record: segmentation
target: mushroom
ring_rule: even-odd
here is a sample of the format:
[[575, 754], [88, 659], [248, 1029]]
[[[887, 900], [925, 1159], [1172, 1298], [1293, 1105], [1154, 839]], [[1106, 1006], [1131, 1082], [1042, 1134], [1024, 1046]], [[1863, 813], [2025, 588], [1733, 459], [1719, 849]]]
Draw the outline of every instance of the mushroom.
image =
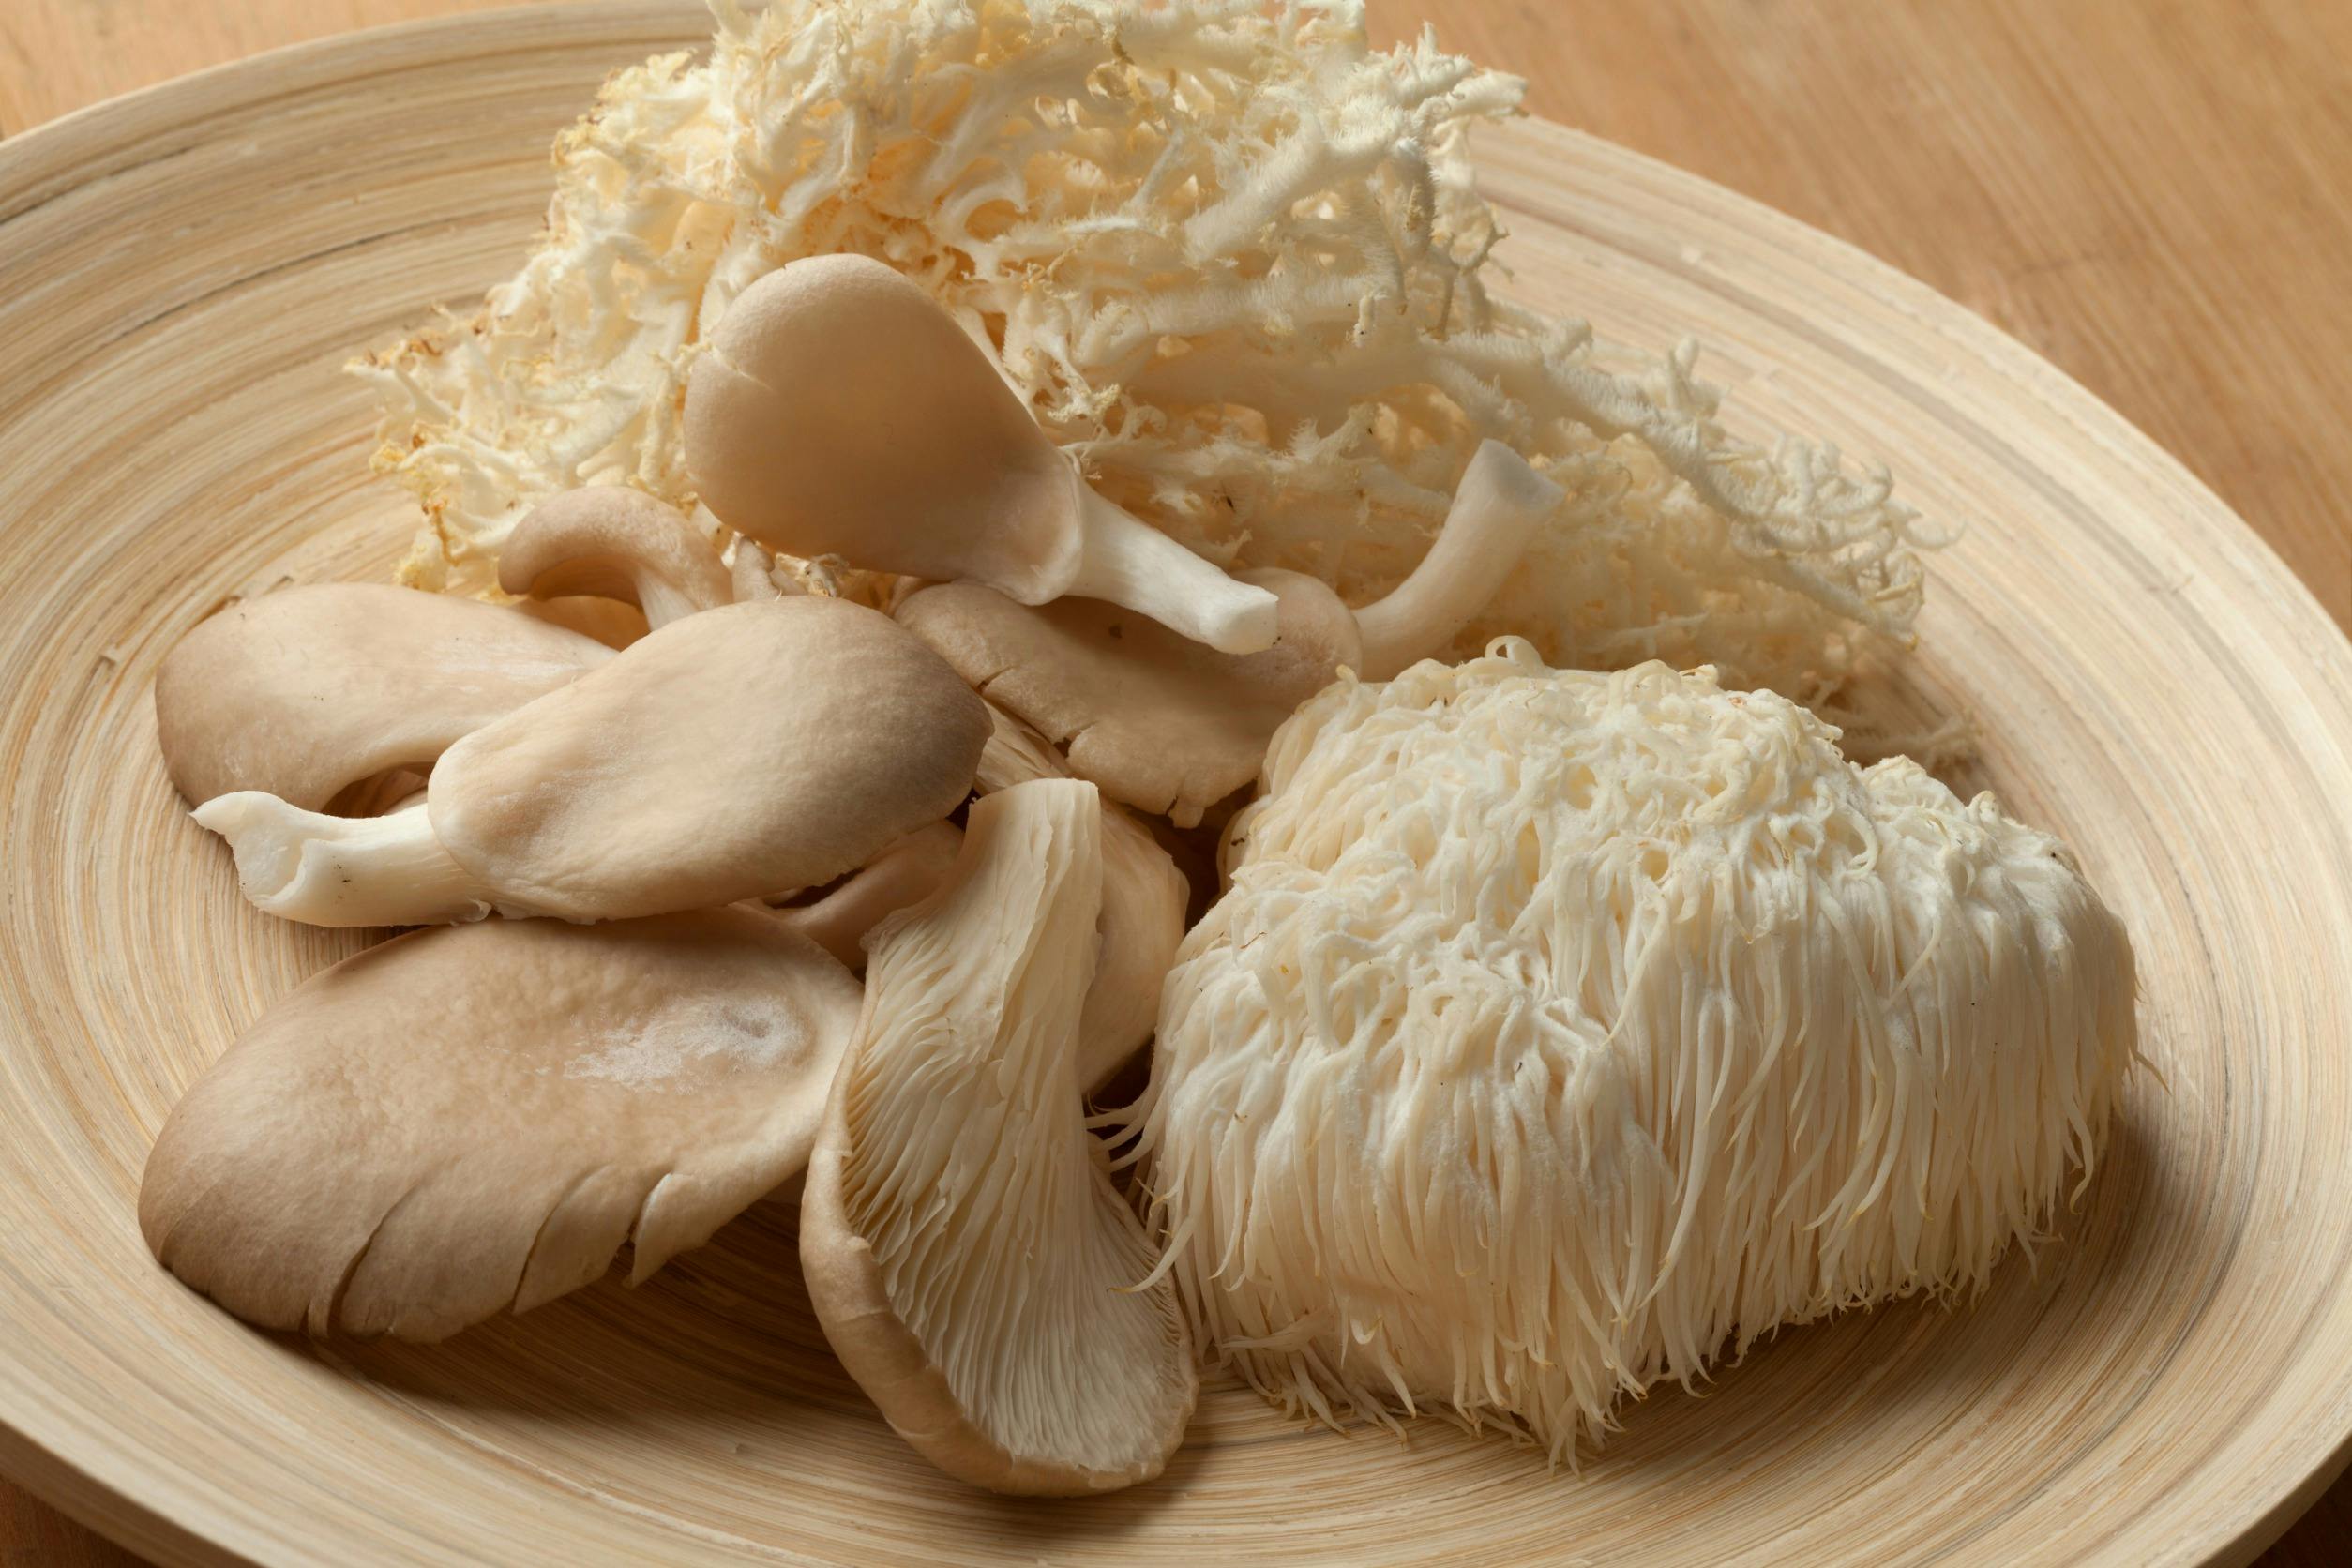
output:
[[1484, 659], [1420, 663], [1385, 684], [1336, 681], [1280, 729], [1266, 759], [1264, 791], [1229, 824], [1230, 888], [1188, 935], [1167, 984], [1149, 1090], [1131, 1111], [1154, 1219], [1202, 1348], [1293, 1411], [1394, 1421], [1418, 1408], [1527, 1433], [1560, 1457], [1610, 1429], [1619, 1401], [1666, 1379], [1689, 1382], [1783, 1325], [1920, 1291], [1946, 1298], [1978, 1289], [2012, 1242], [2029, 1247], [2088, 1174], [2138, 1050], [2129, 935], [2058, 840], [2008, 818], [1989, 793], [1965, 803], [1906, 758], [1861, 769], [1839, 754], [1836, 731], [1788, 700], [1651, 663], [1610, 674], [1547, 670], [1529, 643], [1503, 638]]
[[[1103, 865], [1098, 957], [1079, 1026], [1079, 1082], [1090, 1094], [1110, 1080], [1154, 1032], [1165, 977], [1184, 937], [1190, 889], [1186, 878], [1145, 825], [1129, 812], [1108, 800], [1101, 802], [1100, 843]], [[975, 786], [985, 794], [1032, 780], [1069, 776], [1062, 759], [1033, 732], [991, 706], [991, 733], [982, 752]]]
[[961, 848], [961, 830], [945, 821], [930, 823], [891, 845], [868, 864], [803, 901], [787, 901], [776, 907], [780, 923], [816, 942], [852, 971], [862, 971], [866, 963], [864, 937], [886, 916], [928, 897], [946, 878]]
[[178, 1103], [148, 1157], [139, 1200], [140, 1228], [155, 1256], [185, 1283], [263, 1327], [437, 1340], [506, 1308], [522, 1311], [597, 1279], [626, 1243], [635, 1284], [803, 1168], [861, 1004], [859, 986], [831, 957], [761, 914], [720, 910], [589, 927], [535, 920], [412, 932], [322, 972], [266, 1011]]
[[354, 823], [302, 811], [266, 794], [233, 793], [206, 804], [196, 820], [231, 840], [247, 897], [270, 913], [326, 926], [415, 924], [475, 918], [490, 910], [592, 921], [709, 907], [829, 882], [913, 830], [946, 816], [967, 796], [989, 727], [986, 705], [934, 655], [881, 613], [842, 600], [803, 596], [704, 611], [654, 631], [590, 675], [464, 737], [433, 768], [424, 807]]
[[886, 923], [871, 946], [864, 1014], [838, 1072], [804, 1190], [800, 1246], [809, 1297], [835, 1352], [900, 1435], [950, 1475], [1003, 1492], [1067, 1496], [1113, 1489], [1156, 1475], [1180, 1441], [1198, 1393], [1190, 1337], [1168, 1281], [1150, 1282], [1157, 1250], [1109, 1178], [1104, 1152], [1087, 1128], [1078, 1086], [1078, 1022], [1093, 966], [1102, 869], [1098, 793], [1078, 780], [1016, 784], [973, 805], [955, 874], [930, 899]]
[[616, 485], [579, 489], [556, 495], [533, 509], [514, 528], [499, 554], [499, 583], [505, 592], [542, 600], [582, 596], [623, 601], [640, 607], [650, 629], [735, 600], [734, 583], [713, 544], [673, 508], [641, 491]]
[[1254, 655], [1218, 654], [1101, 600], [1063, 599], [1033, 609], [973, 582], [941, 585], [914, 595], [897, 610], [898, 618], [986, 695], [1066, 749], [1069, 770], [1120, 801], [1191, 827], [1207, 807], [1255, 778], [1274, 728], [1345, 667], [1380, 680], [1448, 643], [1491, 597], [1517, 561], [1533, 528], [1558, 506], [1563, 495], [1508, 446], [1489, 440], [1469, 464], [1443, 529], [1418, 568], [1386, 598], [1353, 612], [1319, 580], [1273, 568], [1241, 575], [1278, 598], [1278, 632], [1274, 645]]
[[915, 284], [872, 258], [847, 254], [803, 258], [746, 287], [719, 320], [689, 374], [684, 426], [686, 457], [703, 503], [725, 523], [772, 548], [803, 557], [839, 555], [861, 567], [934, 580], [976, 580], [1032, 606], [1071, 595], [1113, 600], [1184, 636], [1236, 654], [1266, 648], [1274, 635], [1274, 602], [1097, 494], [1049, 440], [974, 341]]
[[192, 806], [234, 791], [263, 790], [309, 810], [324, 809], [346, 792], [400, 769], [422, 770], [462, 736], [605, 664], [612, 653], [590, 639], [503, 607], [380, 584], [334, 583], [291, 587], [236, 603], [199, 624], [161, 662], [155, 697], [159, 741], [169, 777]]

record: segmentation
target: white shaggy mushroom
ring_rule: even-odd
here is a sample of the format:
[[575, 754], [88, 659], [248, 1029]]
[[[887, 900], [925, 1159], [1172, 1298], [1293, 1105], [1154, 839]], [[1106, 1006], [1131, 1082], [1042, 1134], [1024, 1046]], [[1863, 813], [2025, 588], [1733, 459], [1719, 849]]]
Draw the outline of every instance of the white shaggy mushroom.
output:
[[1861, 770], [1839, 757], [1832, 730], [1791, 702], [1650, 663], [1612, 676], [1546, 670], [1527, 644], [1504, 640], [1483, 660], [1415, 666], [1384, 686], [1342, 682], [1314, 699], [1274, 737], [1261, 796], [1229, 829], [1229, 893], [1190, 934], [1166, 986], [1151, 1087], [1136, 1111], [1170, 1267], [1200, 1335], [1258, 1388], [1295, 1410], [1387, 1419], [1427, 1407], [1528, 1433], [1559, 1455], [1609, 1429], [1617, 1399], [1666, 1378], [1688, 1380], [1780, 1325], [1899, 1295], [1980, 1287], [2008, 1244], [2040, 1235], [2071, 1179], [2087, 1180], [2120, 1080], [2136, 1059], [2133, 959], [2125, 933], [2057, 839], [2007, 819], [1990, 794], [1964, 803], [1906, 759]]
[[1191, 1342], [1170, 1286], [1135, 1289], [1153, 1267], [1153, 1246], [1110, 1179], [1080, 1102], [1078, 1022], [1095, 959], [1102, 813], [1093, 785], [1048, 778], [988, 794], [971, 808], [961, 859], [938, 895], [883, 925], [871, 944], [864, 1014], [836, 1081], [803, 1196], [801, 1252], [811, 1302], [840, 1361], [910, 1444], [953, 1476], [1003, 1492], [1063, 1496], [1114, 1489], [1155, 1476], [1180, 1441], [1198, 1393]]

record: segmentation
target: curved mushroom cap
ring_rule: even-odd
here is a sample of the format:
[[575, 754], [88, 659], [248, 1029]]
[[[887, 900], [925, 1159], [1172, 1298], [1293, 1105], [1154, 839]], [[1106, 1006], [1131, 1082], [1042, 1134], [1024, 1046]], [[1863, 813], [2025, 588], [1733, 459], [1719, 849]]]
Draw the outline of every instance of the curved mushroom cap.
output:
[[437, 1340], [508, 1307], [521, 1311], [601, 1277], [621, 1244], [634, 1243], [634, 1283], [802, 1168], [862, 1002], [858, 984], [829, 957], [761, 914], [729, 909], [598, 927], [501, 921], [409, 933], [334, 966], [273, 1005], [187, 1093], [167, 1122], [147, 1162], [139, 1202], [142, 1233], [165, 1267], [240, 1317], [265, 1327]]
[[916, 578], [982, 581], [1026, 604], [1076, 594], [1123, 602], [1198, 640], [1236, 653], [1267, 648], [1275, 633], [1274, 601], [1094, 492], [1043, 432], [972, 338], [917, 286], [880, 262], [850, 254], [800, 259], [751, 284], [728, 308], [689, 374], [684, 427], [686, 455], [704, 504], [730, 527], [793, 556], [837, 555], [859, 566]]
[[781, 905], [775, 912], [780, 923], [814, 942], [852, 971], [862, 971], [866, 963], [864, 938], [886, 916], [929, 897], [946, 879], [960, 851], [962, 834], [951, 822], [930, 823], [893, 844], [873, 860], [809, 901]]
[[1255, 779], [1274, 731], [1358, 654], [1354, 617], [1325, 584], [1301, 574], [1266, 569], [1243, 575], [1242, 580], [1271, 590], [1279, 601], [1277, 640], [1262, 653], [1228, 656], [1184, 638], [1137, 613], [1096, 599], [1064, 598], [1033, 610], [976, 584], [949, 584], [924, 590], [900, 606], [897, 618], [989, 699], [1066, 750], [1068, 772], [1095, 783], [1111, 798], [1191, 826], [1208, 806]]
[[[1079, 1025], [1079, 1083], [1091, 1094], [1112, 1078], [1154, 1033], [1165, 981], [1184, 934], [1190, 892], [1189, 881], [1147, 827], [1128, 811], [1108, 800], [1101, 802], [1103, 880], [1098, 957]], [[1062, 759], [1033, 731], [991, 706], [992, 731], [981, 758], [975, 786], [986, 794], [1035, 779], [1069, 777]]]
[[717, 905], [825, 882], [869, 861], [896, 839], [953, 811], [966, 796], [989, 727], [986, 705], [935, 656], [880, 612], [837, 599], [799, 596], [706, 611], [653, 632], [596, 673], [466, 737], [445, 754], [428, 786], [430, 827], [450, 856], [502, 903], [572, 919], [603, 919]]
[[161, 749], [172, 782], [193, 806], [239, 789], [264, 791], [309, 809], [323, 809], [345, 788], [399, 768], [429, 765], [457, 740], [611, 659], [611, 651], [590, 639], [501, 606], [380, 584], [333, 583], [290, 587], [231, 606], [199, 625], [162, 660], [155, 698]]
[[897, 1432], [949, 1474], [1001, 1491], [1060, 1496], [1112, 1489], [1154, 1476], [1180, 1441], [1198, 1393], [1189, 1332], [1166, 1280], [1137, 1289], [1152, 1273], [1157, 1251], [1108, 1176], [1103, 1152], [1085, 1125], [1077, 1076], [1078, 1018], [1092, 972], [1101, 870], [1097, 792], [1076, 780], [1019, 784], [974, 804], [956, 873], [937, 896], [884, 926], [871, 948], [865, 1015], [837, 1078], [804, 1192], [800, 1250], [812, 1303], [837, 1355]]
[[733, 602], [733, 582], [716, 548], [675, 509], [641, 491], [618, 485], [585, 488], [559, 494], [537, 505], [516, 525], [500, 552], [499, 583], [505, 591], [543, 600], [581, 595], [638, 605], [654, 629], [691, 613]]
[[1057, 596], [1079, 566], [1078, 477], [977, 347], [919, 288], [887, 265], [860, 255], [832, 255], [798, 260], [746, 287], [721, 317], [689, 375], [683, 440], [701, 499], [727, 524], [775, 549], [804, 557], [837, 554], [862, 567], [926, 577], [979, 579], [1033, 602]]

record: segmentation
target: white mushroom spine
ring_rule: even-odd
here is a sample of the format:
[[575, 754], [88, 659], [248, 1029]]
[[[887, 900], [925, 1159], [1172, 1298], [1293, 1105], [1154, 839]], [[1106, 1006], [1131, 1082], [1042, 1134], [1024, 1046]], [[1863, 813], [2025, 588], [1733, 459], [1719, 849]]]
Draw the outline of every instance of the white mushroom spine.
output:
[[1278, 600], [1268, 591], [1237, 581], [1218, 567], [1107, 500], [1073, 475], [1080, 504], [1081, 550], [1076, 575], [1062, 592], [1118, 604], [1153, 619], [1189, 639], [1228, 654], [1249, 654], [1270, 648], [1276, 638]]
[[248, 791], [221, 795], [194, 810], [197, 823], [227, 839], [234, 855], [241, 888], [249, 901], [269, 914], [317, 926], [349, 927], [453, 923], [482, 918], [498, 904], [494, 895], [453, 858], [436, 837], [422, 801], [378, 818], [342, 818], [305, 810], [267, 792]]
[[1363, 678], [1385, 681], [1420, 658], [1441, 651], [1497, 595], [1538, 530], [1564, 504], [1565, 491], [1535, 471], [1514, 448], [1492, 439], [1483, 442], [1466, 468], [1444, 522], [1425, 556], [1403, 582], [1382, 598], [1354, 611], [1362, 642]]

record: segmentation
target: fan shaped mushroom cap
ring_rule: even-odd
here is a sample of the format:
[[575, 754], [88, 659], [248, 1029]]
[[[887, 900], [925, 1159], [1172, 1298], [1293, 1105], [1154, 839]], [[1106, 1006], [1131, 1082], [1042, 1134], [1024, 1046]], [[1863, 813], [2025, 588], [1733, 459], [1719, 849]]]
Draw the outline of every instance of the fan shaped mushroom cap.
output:
[[972, 583], [947, 585], [918, 592], [898, 608], [897, 616], [987, 696], [1066, 750], [1069, 770], [1119, 801], [1192, 827], [1207, 807], [1255, 779], [1275, 727], [1345, 667], [1382, 679], [1449, 642], [1493, 596], [1539, 523], [1558, 508], [1563, 494], [1508, 446], [1489, 440], [1473, 455], [1439, 537], [1415, 571], [1382, 600], [1352, 611], [1319, 580], [1279, 569], [1244, 573], [1241, 579], [1272, 591], [1279, 601], [1276, 641], [1260, 653], [1220, 655], [1105, 602], [1069, 598], [1031, 609]]
[[836, 554], [862, 567], [929, 579], [983, 581], [1027, 604], [1075, 593], [1116, 599], [1200, 640], [1238, 651], [1265, 647], [1273, 636], [1273, 602], [1097, 495], [1044, 433], [973, 341], [913, 283], [872, 258], [842, 254], [799, 259], [747, 286], [722, 316], [689, 374], [684, 431], [686, 458], [703, 503], [728, 525], [775, 549], [806, 558]]
[[807, 596], [704, 611], [649, 634], [587, 677], [464, 737], [434, 767], [423, 812], [404, 811], [359, 825], [297, 812], [264, 796], [226, 795], [199, 809], [197, 821], [230, 838], [248, 897], [269, 912], [323, 925], [403, 924], [469, 918], [491, 909], [590, 921], [711, 907], [829, 882], [917, 828], [945, 817], [967, 796], [989, 726], [987, 707], [943, 662], [883, 614], [845, 601]]
[[1108, 1178], [1103, 1152], [1085, 1125], [1078, 1083], [1078, 1023], [1093, 963], [1102, 813], [1093, 788], [1073, 780], [1014, 785], [973, 805], [957, 871], [934, 897], [891, 920], [872, 942], [865, 1012], [837, 1080], [804, 1192], [800, 1248], [811, 1299], [834, 1349], [897, 1432], [947, 1473], [999, 1491], [1065, 1496], [1121, 1487], [1154, 1476], [1180, 1441], [1198, 1393], [1190, 1339], [1166, 1280], [1137, 1289], [1152, 1273], [1156, 1250]]
[[514, 527], [499, 554], [499, 585], [506, 592], [543, 600], [581, 595], [638, 605], [651, 628], [734, 601], [734, 584], [716, 548], [675, 509], [641, 491], [618, 485], [585, 488], [560, 493], [536, 506]]
[[988, 698], [1065, 750], [1068, 772], [1096, 784], [1112, 799], [1191, 826], [1207, 807], [1254, 779], [1274, 730], [1358, 653], [1354, 619], [1327, 585], [1300, 574], [1269, 568], [1244, 577], [1275, 595], [1279, 603], [1277, 641], [1259, 654], [1225, 655], [1183, 638], [1134, 612], [1097, 599], [1065, 598], [1032, 610], [977, 583], [943, 584], [914, 594], [897, 611], [898, 619]]
[[761, 914], [729, 909], [583, 928], [547, 921], [496, 922], [402, 935], [321, 972], [270, 1008], [188, 1093], [167, 1121], [147, 1163], [139, 1199], [142, 1233], [163, 1265], [238, 1316], [266, 1327], [437, 1340], [510, 1306], [519, 1312], [600, 1278], [622, 1244], [633, 1244], [633, 1284], [802, 1168], [861, 1003], [859, 986], [834, 959]]
[[[1105, 799], [1100, 840], [1103, 867], [1099, 952], [1079, 1027], [1079, 1081], [1091, 1094], [1111, 1079], [1154, 1032], [1164, 980], [1184, 936], [1191, 887], [1183, 872], [1144, 824], [1123, 808]], [[976, 786], [985, 794], [1037, 779], [1069, 777], [1064, 761], [1033, 732], [991, 706], [991, 733], [980, 759]]]
[[172, 783], [194, 806], [236, 790], [263, 790], [308, 809], [323, 809], [347, 788], [397, 769], [429, 765], [460, 737], [609, 661], [612, 652], [590, 639], [501, 606], [379, 584], [331, 583], [291, 587], [234, 604], [197, 626], [161, 662], [155, 697], [160, 746]]

